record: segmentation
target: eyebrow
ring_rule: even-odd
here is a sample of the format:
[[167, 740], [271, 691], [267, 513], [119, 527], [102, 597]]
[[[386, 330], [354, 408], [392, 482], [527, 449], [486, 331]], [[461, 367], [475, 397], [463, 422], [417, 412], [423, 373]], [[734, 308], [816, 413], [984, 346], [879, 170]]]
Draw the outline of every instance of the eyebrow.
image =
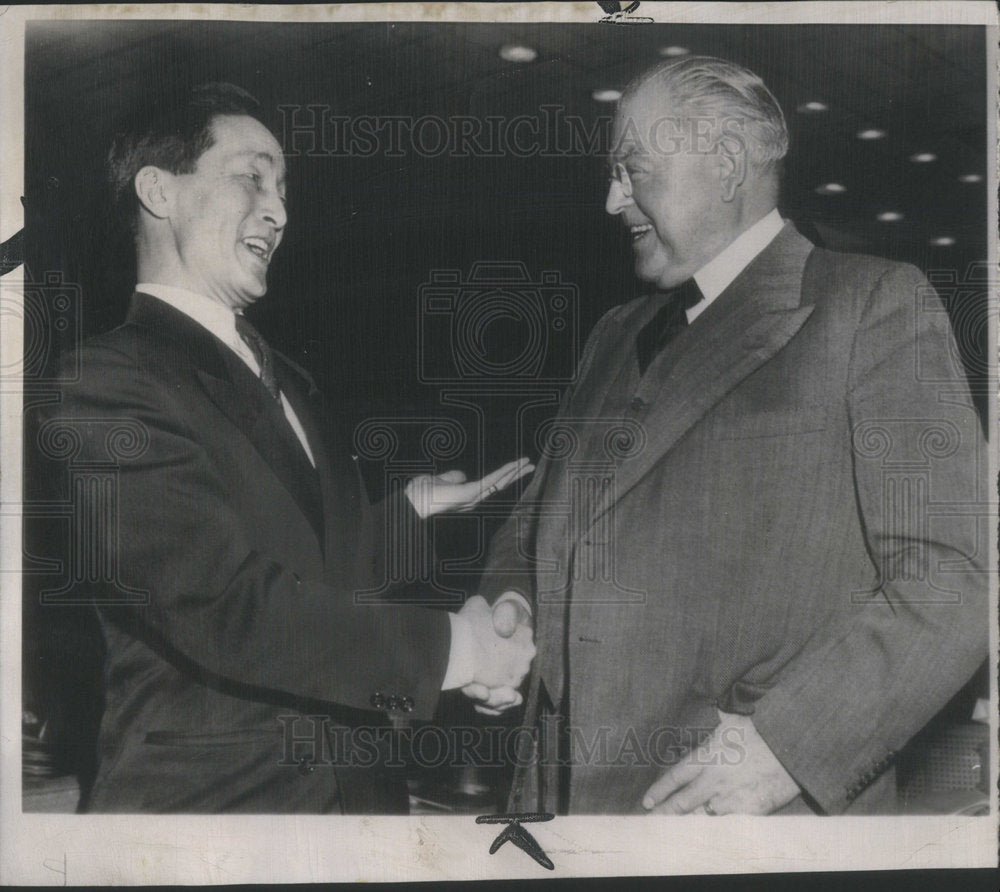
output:
[[260, 160], [268, 162], [273, 167], [279, 167], [282, 171], [282, 175], [278, 181], [280, 185], [284, 185], [285, 181], [285, 175], [284, 164], [279, 161], [275, 156], [268, 152], [249, 150], [236, 153], [233, 157], [236, 159], [251, 157], [255, 160]]

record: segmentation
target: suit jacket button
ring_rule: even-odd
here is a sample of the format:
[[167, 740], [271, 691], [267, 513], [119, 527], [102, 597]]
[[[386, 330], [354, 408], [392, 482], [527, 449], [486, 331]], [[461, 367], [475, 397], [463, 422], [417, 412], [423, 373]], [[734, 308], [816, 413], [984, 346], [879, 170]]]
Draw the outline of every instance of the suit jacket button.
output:
[[372, 693], [370, 700], [370, 704], [376, 709], [382, 709], [385, 705], [385, 700], [384, 696], [381, 692]]
[[315, 766], [310, 759], [303, 758], [299, 760], [297, 771], [304, 776], [313, 773], [315, 770]]
[[412, 712], [414, 706], [414, 702], [412, 698], [408, 696], [403, 696], [400, 701], [400, 707], [402, 711], [407, 713]]
[[646, 404], [644, 400], [639, 397], [634, 397], [629, 404], [629, 408], [634, 412], [641, 412], [646, 408]]

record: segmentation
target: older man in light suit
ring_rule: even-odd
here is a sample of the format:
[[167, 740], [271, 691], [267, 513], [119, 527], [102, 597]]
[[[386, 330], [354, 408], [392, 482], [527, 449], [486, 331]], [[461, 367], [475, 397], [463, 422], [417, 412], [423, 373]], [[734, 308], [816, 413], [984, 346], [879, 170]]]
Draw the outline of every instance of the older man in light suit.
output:
[[[721, 60], [692, 57], [660, 64], [630, 84], [618, 105], [607, 208], [629, 232], [637, 275], [660, 292], [612, 309], [596, 325], [543, 451], [543, 460], [518, 509], [496, 538], [481, 590], [487, 600], [514, 591], [530, 605], [539, 650], [527, 700], [538, 743], [518, 767], [510, 807], [589, 813], [884, 812], [894, 810], [893, 757], [969, 678], [987, 653], [987, 553], [973, 505], [984, 501], [984, 442], [942, 305], [915, 268], [877, 258], [819, 250], [779, 216], [776, 206], [788, 132], [779, 105], [756, 74]], [[509, 596], [493, 610], [497, 627], [511, 632], [528, 612]], [[929, 512], [944, 502], [958, 510]]]

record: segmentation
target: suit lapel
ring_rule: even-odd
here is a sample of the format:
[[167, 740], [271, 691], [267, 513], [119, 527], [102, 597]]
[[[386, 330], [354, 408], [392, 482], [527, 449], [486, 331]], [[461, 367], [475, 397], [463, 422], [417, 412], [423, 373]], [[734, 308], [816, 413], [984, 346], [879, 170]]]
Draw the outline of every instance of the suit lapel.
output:
[[285, 416], [282, 408], [267, 392], [256, 377], [232, 351], [220, 344], [223, 362], [228, 368], [228, 377], [217, 377], [203, 369], [198, 369], [198, 376], [206, 392], [216, 405], [242, 432], [295, 500], [322, 541], [323, 535], [322, 510], [316, 473]]
[[[322, 507], [322, 523], [324, 535], [324, 553], [328, 561], [335, 555], [343, 555], [345, 546], [356, 539], [358, 519], [362, 514], [355, 469], [344, 462], [351, 449], [342, 430], [332, 431], [321, 428], [318, 419], [329, 420], [321, 394], [307, 373], [279, 353], [275, 353], [275, 368], [278, 382], [300, 420], [314, 457]], [[332, 454], [327, 448], [327, 442], [333, 442], [334, 448]]]
[[[591, 518], [591, 524], [634, 487], [709, 410], [745, 378], [770, 359], [800, 330], [814, 308], [801, 302], [801, 284], [804, 267], [813, 246], [788, 223], [780, 234], [695, 321], [661, 353], [640, 383], [635, 396], [651, 407], [641, 423], [648, 439], [642, 453], [619, 464], [613, 487], [604, 495]], [[635, 363], [634, 336], [650, 313], [643, 313], [640, 321], [629, 324], [625, 340], [631, 340], [628, 363]]]
[[[179, 346], [189, 356], [201, 387], [216, 407], [243, 434], [295, 500], [322, 542], [323, 517], [316, 475], [297, 437], [284, 416], [282, 408], [271, 397], [246, 365], [224, 344], [202, 326], [171, 306], [148, 295], [135, 294], [128, 321], [151, 329]], [[296, 408], [296, 413], [302, 421], [303, 414]], [[310, 448], [316, 440], [310, 439]]]

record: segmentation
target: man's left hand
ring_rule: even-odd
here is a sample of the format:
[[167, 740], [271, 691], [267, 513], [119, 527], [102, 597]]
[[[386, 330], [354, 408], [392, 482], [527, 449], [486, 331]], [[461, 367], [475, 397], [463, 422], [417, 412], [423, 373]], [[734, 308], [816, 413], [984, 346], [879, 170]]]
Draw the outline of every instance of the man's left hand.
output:
[[410, 480], [406, 486], [405, 492], [415, 510], [422, 519], [441, 513], [451, 511], [463, 512], [471, 510], [484, 499], [505, 488], [517, 480], [534, 471], [534, 467], [527, 458], [521, 458], [504, 465], [477, 481], [467, 482], [465, 474], [459, 470], [448, 471], [438, 475], [420, 475]]
[[802, 791], [777, 759], [755, 728], [750, 717], [720, 712], [720, 723], [707, 742], [688, 753], [681, 761], [666, 772], [645, 792], [642, 806], [655, 814], [745, 814], [766, 815], [785, 805]]

